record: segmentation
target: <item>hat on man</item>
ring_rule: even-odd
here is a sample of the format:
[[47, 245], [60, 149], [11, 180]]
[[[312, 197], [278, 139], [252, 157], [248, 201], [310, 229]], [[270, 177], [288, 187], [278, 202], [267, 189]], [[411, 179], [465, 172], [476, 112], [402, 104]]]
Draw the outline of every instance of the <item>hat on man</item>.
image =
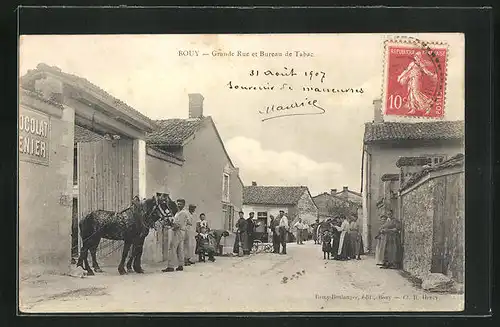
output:
[[185, 204], [185, 200], [181, 198], [179, 200], [178, 198], [176, 202], [178, 203], [182, 203]]
[[197, 206], [193, 204], [189, 204], [188, 208], [191, 209], [195, 209], [196, 207]]

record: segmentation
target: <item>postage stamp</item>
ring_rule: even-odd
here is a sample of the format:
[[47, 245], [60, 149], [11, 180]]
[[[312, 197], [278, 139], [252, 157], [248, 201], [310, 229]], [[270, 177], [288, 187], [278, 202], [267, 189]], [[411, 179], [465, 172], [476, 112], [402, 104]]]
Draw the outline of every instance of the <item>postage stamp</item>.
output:
[[384, 115], [410, 117], [444, 118], [447, 69], [447, 59], [448, 49], [446, 43], [433, 43], [425, 42], [415, 38], [397, 38], [385, 41], [385, 65], [382, 95]]

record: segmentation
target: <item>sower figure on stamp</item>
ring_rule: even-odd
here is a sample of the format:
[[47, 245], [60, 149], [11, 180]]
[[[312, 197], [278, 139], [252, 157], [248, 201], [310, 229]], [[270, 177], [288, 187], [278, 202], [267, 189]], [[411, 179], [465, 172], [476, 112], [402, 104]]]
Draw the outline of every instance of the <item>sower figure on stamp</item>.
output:
[[432, 63], [424, 59], [421, 51], [418, 51], [415, 55], [413, 60], [403, 72], [398, 76], [397, 81], [402, 84], [407, 86], [407, 101], [404, 106], [409, 109], [408, 113], [411, 114], [417, 111], [423, 111], [428, 114], [432, 108], [433, 100], [421, 91], [421, 79], [423, 74], [430, 76], [433, 80], [437, 80], [437, 75], [426, 67], [432, 66]]
[[174, 217], [172, 224], [172, 231], [173, 229], [171, 245], [169, 250], [167, 263], [167, 267], [161, 271], [166, 272], [170, 272], [174, 271], [175, 264], [178, 265], [175, 271], [183, 271], [184, 259], [184, 247], [185, 237], [187, 222], [189, 218], [189, 213], [185, 206], [185, 199], [177, 199], [177, 205], [179, 210]]

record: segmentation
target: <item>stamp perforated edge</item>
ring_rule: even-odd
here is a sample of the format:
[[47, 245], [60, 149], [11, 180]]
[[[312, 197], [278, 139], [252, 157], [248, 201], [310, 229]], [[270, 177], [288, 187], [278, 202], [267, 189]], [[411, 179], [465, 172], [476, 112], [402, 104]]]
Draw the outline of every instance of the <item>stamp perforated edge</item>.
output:
[[382, 75], [383, 79], [381, 85], [381, 95], [380, 99], [382, 102], [380, 109], [380, 113], [384, 119], [389, 116], [385, 114], [386, 96], [388, 69], [388, 44], [410, 45], [417, 46], [423, 49], [437, 47], [445, 47], [446, 49], [445, 72], [443, 84], [443, 108], [441, 117], [416, 116], [402, 115], [397, 117], [408, 119], [420, 120], [423, 119], [435, 121], [438, 120], [444, 120], [445, 118], [447, 87], [448, 64], [449, 56], [449, 46], [447, 42], [443, 41], [424, 41], [412, 36], [406, 36], [397, 35], [393, 36], [388, 36], [382, 39], [383, 56]]

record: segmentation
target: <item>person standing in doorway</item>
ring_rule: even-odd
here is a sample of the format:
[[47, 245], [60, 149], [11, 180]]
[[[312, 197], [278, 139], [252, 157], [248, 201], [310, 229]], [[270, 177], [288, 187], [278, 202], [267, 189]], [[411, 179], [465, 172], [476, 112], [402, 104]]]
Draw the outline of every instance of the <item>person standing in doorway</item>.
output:
[[280, 241], [282, 248], [281, 254], [287, 254], [286, 247], [287, 240], [288, 238], [288, 234], [289, 228], [288, 219], [283, 210], [280, 210], [278, 218], [279, 218], [279, 224], [278, 228], [279, 228]]
[[186, 225], [186, 231], [184, 248], [185, 252], [185, 266], [189, 266], [195, 263], [193, 259], [195, 250], [194, 247], [196, 234], [194, 230], [193, 221], [193, 216], [196, 209], [196, 205], [190, 204], [188, 207], [188, 217]]
[[273, 252], [274, 253], [279, 254], [280, 245], [279, 226], [280, 220], [272, 215], [271, 214], [270, 229], [272, 234]]
[[184, 247], [185, 237], [187, 222], [189, 218], [189, 212], [185, 208], [185, 199], [177, 199], [177, 205], [179, 210], [174, 217], [172, 224], [172, 230], [173, 230], [167, 262], [167, 267], [161, 271], [166, 272], [173, 272], [176, 263], [178, 265], [175, 271], [183, 271], [184, 259]]
[[299, 217], [298, 221], [294, 224], [294, 228], [296, 229], [296, 243], [299, 244], [303, 244], [302, 238], [303, 234], [304, 225], [301, 218]]

